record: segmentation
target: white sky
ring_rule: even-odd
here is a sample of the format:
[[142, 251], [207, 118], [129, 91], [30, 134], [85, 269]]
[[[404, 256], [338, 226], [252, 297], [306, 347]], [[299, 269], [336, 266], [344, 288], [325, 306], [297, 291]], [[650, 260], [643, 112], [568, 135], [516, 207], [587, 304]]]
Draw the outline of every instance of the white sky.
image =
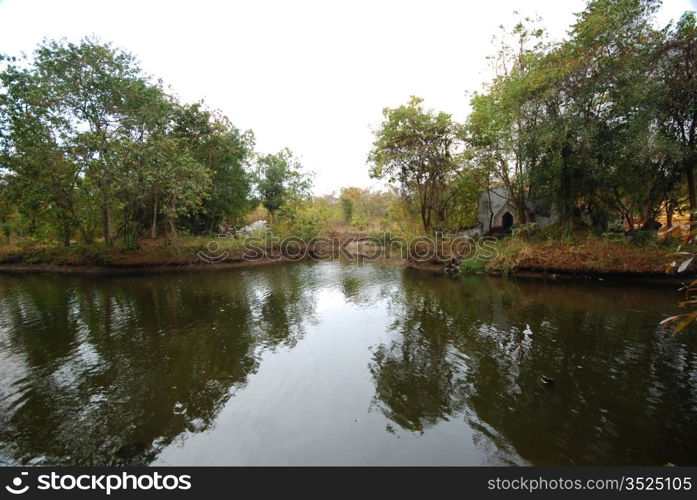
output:
[[[492, 54], [491, 38], [501, 24], [511, 26], [521, 17], [512, 15], [515, 9], [523, 15], [540, 15], [554, 40], [562, 37], [573, 20], [573, 13], [583, 10], [585, 0], [393, 1], [266, 1], [151, 1], [147, 0], [83, 1], [0, 0], [0, 52], [8, 54], [30, 53], [43, 37], [76, 40], [91, 34], [134, 53], [147, 73], [159, 78], [186, 102], [202, 99], [211, 107], [222, 110], [239, 128], [255, 130], [258, 151], [274, 152], [288, 145], [300, 157], [306, 168], [314, 171], [315, 193], [324, 194], [350, 184], [365, 187], [377, 185], [368, 175], [366, 159], [372, 143], [372, 131], [381, 121], [381, 109], [405, 103], [410, 95], [424, 97], [426, 106], [453, 114], [457, 120], [464, 120], [468, 107], [467, 91], [478, 90], [489, 73], [486, 56]], [[696, 0], [665, 0], [658, 20], [663, 23], [687, 10], [695, 10]]]

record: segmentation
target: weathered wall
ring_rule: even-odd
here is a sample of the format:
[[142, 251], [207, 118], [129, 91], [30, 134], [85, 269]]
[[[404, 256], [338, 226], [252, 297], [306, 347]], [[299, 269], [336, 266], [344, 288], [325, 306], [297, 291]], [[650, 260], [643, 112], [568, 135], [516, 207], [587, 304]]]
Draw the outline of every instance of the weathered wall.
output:
[[[493, 228], [502, 226], [503, 215], [507, 212], [512, 213], [514, 226], [519, 223], [516, 207], [510, 199], [507, 189], [503, 186], [498, 186], [493, 188], [490, 192], [485, 191], [480, 196], [478, 206], [478, 218], [481, 234], [485, 235]], [[553, 208], [551, 214], [543, 216], [538, 214], [535, 218], [535, 223], [540, 227], [544, 227], [558, 222], [558, 216]], [[534, 207], [532, 203], [528, 202], [528, 208], [531, 213], [534, 213]], [[493, 221], [491, 216], [493, 211]]]

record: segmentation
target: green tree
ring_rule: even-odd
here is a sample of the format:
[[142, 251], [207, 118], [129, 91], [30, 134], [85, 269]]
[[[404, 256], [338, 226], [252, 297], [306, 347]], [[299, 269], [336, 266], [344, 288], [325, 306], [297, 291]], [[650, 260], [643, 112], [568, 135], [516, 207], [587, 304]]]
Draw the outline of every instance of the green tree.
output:
[[201, 104], [182, 105], [143, 75], [131, 55], [105, 44], [85, 39], [78, 44], [45, 41], [39, 46], [32, 61], [1, 58], [0, 79], [0, 167], [5, 173], [8, 196], [16, 195], [19, 212], [29, 221], [28, 229], [34, 236], [54, 231], [68, 245], [76, 227], [87, 244], [93, 242], [96, 224], [101, 224], [105, 244], [110, 245], [120, 236], [131, 246], [145, 227], [149, 227], [151, 236], [157, 237], [159, 223], [164, 223], [165, 235], [176, 235], [178, 224], [186, 223], [195, 232], [210, 230], [222, 220], [239, 218], [249, 209], [250, 175], [246, 169], [253, 147], [253, 133], [239, 131], [224, 116], [204, 109]]
[[345, 187], [341, 189], [340, 199], [342, 210], [343, 218], [345, 222], [350, 223], [354, 215], [356, 204], [363, 194], [361, 189], [356, 187]]
[[402, 197], [406, 204], [415, 207], [425, 232], [430, 234], [436, 229], [442, 229], [449, 211], [456, 199], [457, 191], [449, 188], [458, 174], [457, 150], [461, 143], [459, 127], [448, 114], [425, 109], [422, 105], [423, 100], [413, 96], [407, 104], [394, 108], [385, 108], [383, 112], [384, 120], [375, 134], [375, 140], [368, 159], [371, 165], [370, 172], [371, 177], [385, 179], [399, 186]]
[[285, 205], [308, 195], [311, 185], [310, 177], [302, 170], [302, 166], [290, 150], [286, 148], [274, 154], [260, 155], [257, 160], [257, 192], [261, 203], [269, 213], [272, 219], [279, 210]]
[[[570, 224], [580, 209], [591, 215], [596, 226], [605, 227], [610, 212], [621, 214], [631, 229], [638, 215], [645, 223], [653, 220], [662, 203], [676, 198], [680, 180], [675, 165], [678, 149], [667, 137], [680, 135], [670, 124], [690, 122], [672, 119], [667, 111], [661, 116], [660, 107], [667, 109], [667, 89], [672, 88], [684, 103], [689, 95], [678, 81], [669, 85], [660, 78], [662, 63], [663, 34], [653, 27], [653, 19], [658, 3], [651, 0], [593, 0], [578, 16], [565, 41], [556, 45], [544, 43], [541, 30], [520, 23], [512, 32], [514, 43], [503, 44], [495, 59], [498, 75], [484, 90], [472, 98], [472, 111], [467, 124], [467, 140], [476, 161], [489, 179], [505, 185], [523, 221], [535, 214], [527, 214], [527, 200], [534, 199], [535, 205], [553, 206], [564, 221]], [[672, 72], [683, 75], [679, 81], [690, 81], [689, 64], [676, 57], [680, 69]]]
[[82, 183], [80, 166], [71, 160], [69, 144], [64, 140], [70, 126], [60, 114], [52, 107], [51, 96], [47, 94], [37, 74], [29, 68], [22, 67], [17, 59], [7, 60], [7, 65], [0, 74], [0, 83], [5, 92], [0, 93], [0, 165], [8, 174], [5, 180], [8, 185], [7, 193], [20, 208], [20, 212], [27, 213], [32, 221], [31, 227], [34, 231], [41, 223], [46, 223], [59, 234], [64, 245], [68, 247], [73, 232], [80, 222], [77, 192]]
[[44, 41], [35, 52], [34, 67], [40, 90], [45, 97], [47, 112], [62, 123], [62, 140], [69, 144], [72, 158], [78, 165], [93, 189], [101, 212], [103, 237], [106, 244], [112, 245], [114, 237], [112, 214], [118, 204], [115, 198], [119, 178], [117, 170], [119, 160], [116, 153], [119, 141], [129, 133], [124, 128], [128, 114], [137, 106], [133, 101], [139, 97], [146, 81], [132, 55], [106, 44], [102, 44], [90, 39], [84, 39], [78, 44], [53, 41]]
[[195, 231], [213, 231], [223, 221], [237, 222], [251, 209], [251, 176], [248, 170], [249, 164], [253, 158], [254, 136], [250, 130], [242, 132], [231, 124], [227, 118], [217, 113], [213, 113], [203, 108], [200, 102], [189, 106], [182, 106], [176, 118], [175, 133], [185, 141], [193, 157], [212, 172], [211, 188], [202, 205], [201, 210], [188, 216], [188, 223]]
[[475, 93], [471, 100], [471, 111], [466, 126], [466, 140], [474, 161], [484, 173], [486, 188], [492, 183], [500, 183], [505, 186], [510, 198], [518, 213], [517, 221], [525, 222], [532, 217], [528, 202], [532, 194], [531, 172], [540, 162], [540, 148], [538, 130], [541, 120], [542, 108], [535, 94], [535, 78], [540, 59], [549, 48], [544, 37], [544, 31], [538, 27], [539, 20], [527, 18], [517, 24], [510, 33], [504, 33], [498, 39], [499, 48], [491, 60], [496, 76], [485, 88], [484, 93]]
[[672, 157], [677, 170], [683, 173], [687, 182], [691, 221], [697, 221], [697, 198], [695, 184], [695, 169], [697, 165], [697, 93], [695, 89], [697, 85], [697, 17], [694, 12], [686, 12], [677, 24], [668, 28], [664, 43], [657, 48], [655, 61], [658, 68], [658, 78], [660, 93], [657, 100], [659, 107], [659, 122], [665, 134], [675, 145], [677, 150]]

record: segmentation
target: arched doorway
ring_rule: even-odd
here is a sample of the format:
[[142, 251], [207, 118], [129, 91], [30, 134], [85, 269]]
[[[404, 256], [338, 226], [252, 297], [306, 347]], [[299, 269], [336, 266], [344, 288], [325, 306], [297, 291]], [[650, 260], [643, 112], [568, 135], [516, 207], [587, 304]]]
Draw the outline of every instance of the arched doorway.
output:
[[514, 222], [514, 218], [512, 214], [509, 212], [505, 212], [502, 217], [502, 227], [504, 230], [508, 230], [512, 227]]

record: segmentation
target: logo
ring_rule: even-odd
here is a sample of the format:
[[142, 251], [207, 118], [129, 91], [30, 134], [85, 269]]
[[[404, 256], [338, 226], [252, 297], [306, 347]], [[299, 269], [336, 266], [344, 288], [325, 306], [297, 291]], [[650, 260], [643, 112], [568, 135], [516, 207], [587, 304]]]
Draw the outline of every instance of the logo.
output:
[[[15, 477], [12, 481], [12, 486], [7, 486], [5, 487], [7, 491], [13, 494], [17, 494], [17, 495], [25, 493], [29, 489], [28, 485], [21, 487], [23, 482], [22, 477]], [[21, 472], [21, 476], [27, 476], [29, 472]]]

